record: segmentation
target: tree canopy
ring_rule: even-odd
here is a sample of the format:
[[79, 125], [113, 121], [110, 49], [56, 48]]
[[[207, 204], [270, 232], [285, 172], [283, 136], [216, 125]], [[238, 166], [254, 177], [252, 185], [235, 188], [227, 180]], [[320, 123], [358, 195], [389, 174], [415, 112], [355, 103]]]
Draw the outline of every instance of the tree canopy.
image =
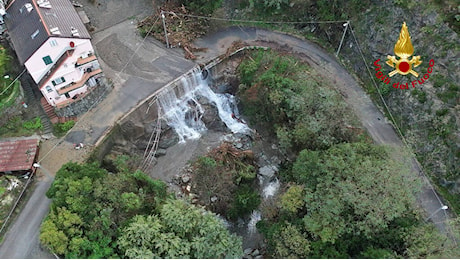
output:
[[96, 164], [87, 164], [67, 163], [57, 172], [55, 180], [46, 196], [52, 199], [51, 211], [41, 226], [40, 241], [54, 252], [67, 258], [110, 258], [117, 257], [140, 258], [165, 257], [170, 258], [186, 258], [194, 256], [202, 258], [241, 257], [241, 240], [228, 232], [223, 224], [215, 215], [173, 198], [166, 190], [166, 185], [161, 181], [152, 179], [139, 171], [133, 172], [119, 166], [120, 173], [110, 174]]
[[240, 238], [230, 234], [223, 224], [214, 214], [187, 204], [179, 200], [171, 200], [164, 205], [160, 211], [159, 215], [141, 216], [134, 217], [131, 223], [122, 230], [122, 235], [118, 238], [118, 243], [127, 258], [238, 258], [242, 257], [242, 242]]
[[293, 166], [292, 173], [293, 178], [306, 186], [305, 202], [307, 206], [308, 212], [303, 219], [307, 229], [322, 240], [334, 242], [341, 234], [348, 233], [362, 234], [369, 236], [388, 226], [391, 221], [402, 216], [411, 209], [415, 199], [414, 194], [418, 187], [416, 179], [411, 176], [408, 168], [391, 159], [391, 155], [382, 147], [364, 143], [347, 143], [334, 146], [325, 151], [313, 151], [305, 150], [301, 152]]

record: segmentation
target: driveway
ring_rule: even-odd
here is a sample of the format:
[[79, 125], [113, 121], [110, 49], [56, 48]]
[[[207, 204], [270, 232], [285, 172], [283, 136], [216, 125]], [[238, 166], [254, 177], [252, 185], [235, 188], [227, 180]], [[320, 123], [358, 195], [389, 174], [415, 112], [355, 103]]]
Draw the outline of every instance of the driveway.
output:
[[[193, 68], [196, 64], [184, 58], [179, 49], [165, 49], [162, 44], [152, 39], [143, 40], [136, 32], [136, 23], [131, 19], [118, 19], [112, 21], [113, 25], [94, 34], [92, 42], [106, 77], [113, 82], [114, 87], [103, 101], [97, 106], [80, 118], [77, 125], [63, 142], [57, 139], [45, 141], [41, 146], [40, 159], [42, 167], [38, 172], [30, 199], [26, 201], [24, 207], [8, 230], [0, 247], [0, 258], [54, 258], [54, 256], [41, 247], [39, 241], [39, 232], [40, 226], [49, 209], [50, 200], [45, 195], [51, 184], [56, 171], [65, 163], [70, 161], [81, 162], [87, 157], [92, 147], [116, 122], [120, 118], [149, 96], [171, 81]], [[77, 140], [90, 146], [80, 150], [73, 149], [73, 144]], [[116, 11], [104, 15], [116, 16]]]
[[[351, 107], [375, 143], [382, 145], [389, 145], [403, 149], [404, 145], [390, 122], [375, 105], [370, 98], [343, 66], [338, 63], [335, 57], [325, 51], [320, 47], [313, 43], [291, 36], [262, 29], [237, 27], [238, 26], [228, 28], [217, 33], [200, 39], [195, 42], [195, 46], [208, 48], [208, 51], [200, 54], [198, 62], [205, 63], [211, 60], [218, 55], [224, 54], [234, 41], [241, 40], [250, 45], [266, 46], [288, 50], [296, 56], [306, 61], [318, 71], [324, 78], [328, 79], [331, 84], [333, 84], [342, 95], [347, 104]], [[423, 185], [421, 191], [417, 196], [418, 206], [424, 210], [425, 216], [430, 218], [441, 231], [445, 232], [449, 228], [444, 224], [449, 217], [450, 211], [438, 210], [444, 205], [441, 201], [440, 197], [434, 190], [431, 184], [424, 174], [418, 161], [414, 158], [404, 162], [409, 163], [413, 174], [419, 178]]]
[[[121, 117], [147, 96], [193, 67], [194, 63], [183, 59], [183, 54], [176, 50], [164, 49], [162, 45], [150, 39], [142, 43], [142, 39], [136, 35], [134, 22], [127, 20], [98, 32], [92, 37], [106, 76], [114, 81], [114, 88], [103, 102], [84, 116], [74, 130], [86, 143], [93, 144]], [[376, 143], [402, 147], [403, 145], [391, 125], [353, 78], [333, 57], [314, 44], [297, 38], [269, 31], [247, 28], [232, 27], [197, 41], [196, 46], [209, 48], [208, 52], [202, 54], [197, 62], [202, 63], [224, 53], [233, 41], [240, 39], [254, 45], [280, 46], [285, 45], [317, 69], [337, 87]], [[42, 177], [32, 195], [35, 200], [29, 200], [14, 224], [6, 235], [3, 243], [0, 248], [0, 258], [38, 258], [44, 254], [37, 252], [39, 226], [49, 207], [49, 201], [45, 196], [48, 180]], [[81, 161], [91, 149], [75, 151], [68, 142], [64, 142], [41, 163], [44, 169], [48, 169], [51, 176], [64, 163], [70, 161]], [[443, 211], [437, 211], [442, 205], [424, 178], [424, 186], [418, 197], [419, 204], [426, 212], [427, 216], [435, 212], [432, 219], [440, 229], [445, 230], [444, 222], [447, 216]], [[413, 173], [423, 179], [415, 158], [412, 162]], [[123, 70], [126, 63], [132, 57], [131, 63]], [[117, 73], [122, 69], [124, 73]], [[42, 158], [46, 154], [42, 151]]]

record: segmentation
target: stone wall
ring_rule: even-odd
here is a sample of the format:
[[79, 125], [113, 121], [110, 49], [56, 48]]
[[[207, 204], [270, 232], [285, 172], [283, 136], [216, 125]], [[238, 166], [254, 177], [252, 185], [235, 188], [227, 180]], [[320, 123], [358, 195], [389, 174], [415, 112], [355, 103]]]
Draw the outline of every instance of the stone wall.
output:
[[79, 100], [63, 108], [56, 110], [56, 114], [60, 117], [71, 117], [80, 115], [86, 112], [91, 108], [95, 106], [103, 100], [108, 94], [112, 88], [112, 84], [103, 76], [96, 87], [92, 88], [90, 92], [85, 96]]

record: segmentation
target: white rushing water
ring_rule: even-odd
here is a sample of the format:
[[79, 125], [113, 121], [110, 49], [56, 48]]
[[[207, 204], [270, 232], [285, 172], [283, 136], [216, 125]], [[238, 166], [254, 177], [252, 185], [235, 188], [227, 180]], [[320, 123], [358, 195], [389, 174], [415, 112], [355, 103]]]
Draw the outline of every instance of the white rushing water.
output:
[[206, 126], [201, 120], [204, 110], [199, 102], [197, 97], [201, 96], [206, 98], [216, 106], [220, 118], [233, 133], [248, 133], [249, 127], [245, 124], [240, 122], [231, 116], [233, 114], [238, 116], [238, 112], [235, 101], [235, 97], [229, 94], [217, 94], [212, 91], [207, 81], [202, 79], [202, 75], [200, 70], [196, 68], [190, 76], [184, 76], [181, 80], [180, 86], [184, 95], [178, 98], [173, 88], [169, 88], [161, 92], [158, 97], [159, 105], [163, 115], [167, 122], [167, 124], [173, 128], [179, 136], [180, 142], [184, 142], [187, 139], [196, 139], [200, 137], [202, 132], [206, 130]]
[[263, 198], [266, 199], [270, 197], [275, 195], [279, 189], [280, 185], [280, 183], [278, 179], [276, 177], [274, 180], [269, 182], [268, 185], [265, 186], [263, 190]]
[[254, 210], [251, 214], [250, 220], [247, 226], [247, 230], [249, 234], [254, 234], [257, 230], [256, 225], [261, 219], [261, 212], [257, 210]]

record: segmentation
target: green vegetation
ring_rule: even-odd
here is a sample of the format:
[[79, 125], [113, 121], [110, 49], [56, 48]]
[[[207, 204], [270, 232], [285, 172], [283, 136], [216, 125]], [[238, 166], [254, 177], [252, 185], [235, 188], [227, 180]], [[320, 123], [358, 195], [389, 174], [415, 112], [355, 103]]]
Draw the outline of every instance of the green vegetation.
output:
[[[415, 195], [420, 186], [417, 177], [413, 176], [403, 158], [411, 158], [406, 154], [392, 149], [374, 145], [355, 127], [356, 121], [338, 94], [324, 82], [307, 66], [295, 59], [270, 52], [258, 52], [243, 60], [239, 68], [242, 86], [239, 91], [242, 102], [243, 113], [249, 116], [251, 123], [276, 135], [281, 147], [295, 154], [295, 161], [284, 165], [280, 175], [285, 187], [274, 203], [278, 206], [262, 209], [264, 219], [256, 225], [267, 239], [269, 256], [276, 258], [400, 258], [451, 257], [459, 254], [458, 249], [449, 239], [430, 224], [421, 221], [422, 217], [415, 208]], [[428, 240], [430, 236], [436, 237], [436, 241]]]
[[0, 128], [0, 137], [5, 137], [5, 138], [9, 137], [20, 136], [29, 136], [33, 134], [38, 130], [42, 130], [42, 126], [40, 118], [35, 118], [31, 120], [27, 121], [23, 121], [21, 116], [15, 116], [7, 121], [6, 124], [1, 127]]
[[64, 123], [58, 123], [54, 125], [53, 124], [54, 135], [58, 137], [60, 137], [64, 135], [75, 125], [75, 121], [71, 120], [68, 121]]
[[123, 229], [119, 238], [118, 243], [121, 251], [125, 252], [125, 257], [130, 258], [141, 258], [145, 259], [160, 258], [237, 258], [241, 257], [242, 250], [241, 245], [241, 240], [235, 236], [229, 234], [222, 222], [213, 214], [196, 207], [190, 205], [180, 200], [171, 200], [163, 205], [158, 215], [141, 216], [137, 216], [133, 218], [132, 222]]
[[11, 60], [11, 56], [8, 55], [7, 51], [4, 47], [0, 45], [0, 102], [0, 110], [5, 107], [10, 106], [15, 99], [19, 93], [19, 82], [10, 87], [9, 86], [12, 81], [9, 77], [5, 78], [5, 74], [7, 74], [10, 66], [9, 61]]
[[43, 128], [41, 121], [41, 118], [37, 117], [31, 120], [27, 121], [26, 120], [23, 124], [23, 128], [25, 128], [27, 130], [42, 130]]
[[228, 217], [231, 219], [235, 219], [241, 216], [248, 214], [258, 207], [260, 203], [260, 198], [256, 190], [256, 171], [252, 153], [245, 151], [240, 151], [233, 147], [227, 143], [225, 143], [209, 153], [205, 156], [199, 158], [192, 164], [194, 175], [191, 186], [195, 186], [198, 194], [199, 203], [212, 211]]
[[[52, 200], [50, 213], [41, 226], [40, 241], [57, 254], [69, 258], [115, 258], [120, 257], [135, 258], [172, 257], [185, 258], [191, 257], [206, 258], [218, 258], [226, 256], [241, 257], [241, 240], [229, 233], [215, 215], [174, 199], [166, 190], [166, 184], [161, 181], [152, 179], [141, 172], [128, 170], [126, 160], [120, 159], [118, 166], [119, 173], [111, 174], [94, 164], [85, 164], [67, 163], [57, 172], [55, 180], [46, 195]], [[218, 236], [220, 240], [213, 240]]]
[[182, 4], [188, 8], [193, 12], [205, 15], [209, 15], [211, 14], [218, 8], [222, 5], [222, 0], [209, 1], [207, 0], [178, 0], [179, 5], [183, 5]]
[[253, 118], [256, 124], [265, 124], [265, 128], [276, 134], [282, 147], [288, 150], [300, 151], [306, 147], [313, 150], [326, 149], [334, 144], [356, 140], [356, 136], [351, 129], [343, 126], [356, 125], [356, 120], [347, 107], [340, 96], [323, 82], [318, 75], [307, 66], [298, 60], [285, 56], [278, 56], [274, 53], [270, 52], [259, 51], [241, 63], [238, 69], [241, 76], [241, 81], [245, 86], [239, 89], [242, 99], [243, 113]]

